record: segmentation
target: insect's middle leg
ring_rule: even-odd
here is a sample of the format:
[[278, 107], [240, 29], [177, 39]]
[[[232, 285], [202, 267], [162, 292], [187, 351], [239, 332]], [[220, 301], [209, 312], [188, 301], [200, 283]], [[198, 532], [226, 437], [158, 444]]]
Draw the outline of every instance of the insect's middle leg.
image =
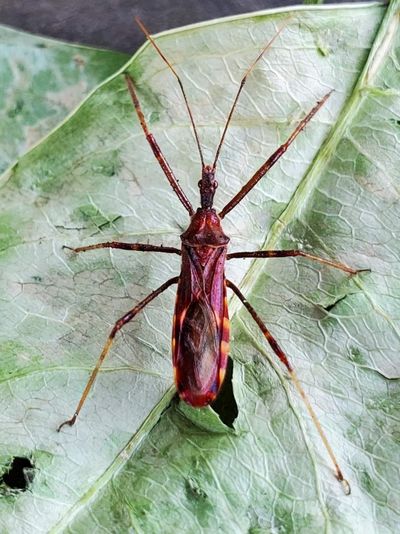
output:
[[172, 253], [176, 254], [181, 255], [181, 250], [173, 247], [166, 247], [147, 244], [137, 243], [132, 243], [116, 242], [107, 242], [99, 243], [91, 245], [78, 247], [75, 248], [64, 245], [63, 248], [68, 249], [76, 253], [97, 249], [104, 248], [111, 248], [135, 251], [157, 252], [168, 253]]
[[358, 269], [360, 270], [353, 269], [342, 263], [331, 260], [313, 255], [300, 250], [274, 250], [270, 251], [262, 251], [240, 252], [228, 254], [226, 259], [245, 258], [269, 258], [290, 257], [301, 256], [317, 262], [331, 266], [354, 275], [360, 272], [370, 271], [370, 269]]
[[72, 426], [75, 422], [82, 408], [97, 375], [99, 370], [109, 351], [116, 334], [123, 326], [129, 322], [150, 302], [169, 287], [178, 282], [179, 277], [174, 277], [163, 284], [157, 289], [152, 292], [132, 309], [117, 321], [111, 331], [104, 346], [96, 365], [91, 374], [72, 418], [62, 423], [57, 430], [59, 432], [63, 426], [67, 425]]
[[275, 339], [265, 325], [255, 310], [247, 300], [236, 285], [227, 279], [226, 285], [231, 289], [241, 301], [257, 324], [274, 352], [285, 366], [296, 389], [305, 404], [307, 410], [310, 415], [331, 460], [335, 468], [336, 473], [335, 476], [342, 483], [345, 493], [348, 495], [351, 491], [349, 483], [344, 477], [331, 447], [312, 406], [307, 396], [298, 379], [297, 375], [287, 357]]

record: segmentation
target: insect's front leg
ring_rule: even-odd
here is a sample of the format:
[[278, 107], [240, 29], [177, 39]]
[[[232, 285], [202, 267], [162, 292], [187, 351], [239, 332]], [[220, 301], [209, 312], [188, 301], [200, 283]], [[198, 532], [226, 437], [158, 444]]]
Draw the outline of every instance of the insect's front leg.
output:
[[194, 209], [181, 187], [164, 155], [158, 145], [156, 140], [149, 130], [137, 96], [133, 80], [126, 72], [125, 78], [138, 118], [147, 140], [158, 162], [169, 182], [172, 188], [185, 208], [186, 208], [190, 215], [194, 215]]
[[106, 357], [110, 349], [116, 333], [126, 324], [132, 320], [142, 309], [156, 297], [172, 285], [178, 283], [179, 277], [174, 277], [163, 284], [157, 289], [152, 292], [132, 309], [117, 321], [111, 331], [104, 346], [96, 365], [91, 374], [80, 399], [74, 414], [71, 419], [67, 420], [60, 425], [57, 430], [59, 432], [63, 426], [67, 425], [72, 426], [75, 422], [83, 406], [100, 368]]
[[324, 104], [332, 93], [332, 91], [330, 91], [317, 103], [301, 121], [289, 137], [264, 163], [241, 189], [228, 203], [219, 214], [221, 219], [225, 217], [253, 188], [258, 182], [277, 162], [284, 154], [299, 134], [318, 111]]
[[157, 252], [168, 253], [172, 253], [176, 254], [181, 255], [181, 250], [173, 247], [166, 247], [147, 244], [137, 243], [109, 242], [100, 243], [86, 246], [83, 246], [74, 248], [64, 245], [63, 248], [70, 250], [76, 253], [97, 249], [104, 248], [111, 248], [135, 251]]
[[353, 275], [362, 272], [370, 272], [370, 269], [353, 269], [342, 263], [331, 260], [313, 255], [300, 250], [273, 250], [271, 251], [260, 251], [240, 252], [228, 254], [226, 259], [245, 258], [270, 258], [291, 257], [300, 256], [336, 268]]
[[333, 451], [329, 443], [325, 433], [309, 400], [305, 392], [300, 383], [296, 373], [291, 363], [286, 355], [259, 316], [253, 307], [246, 299], [237, 286], [227, 279], [226, 284], [235, 294], [241, 301], [257, 324], [269, 344], [274, 352], [285, 366], [296, 389], [305, 404], [307, 410], [310, 415], [331, 460], [335, 468], [335, 475], [338, 481], [342, 483], [344, 490], [347, 495], [351, 493], [351, 489], [349, 483], [344, 477]]

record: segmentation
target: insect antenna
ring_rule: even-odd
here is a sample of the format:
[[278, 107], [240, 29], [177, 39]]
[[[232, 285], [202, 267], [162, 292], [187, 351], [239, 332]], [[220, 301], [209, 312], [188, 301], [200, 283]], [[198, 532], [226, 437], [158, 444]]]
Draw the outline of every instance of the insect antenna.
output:
[[229, 113], [227, 119], [216, 153], [216, 154], [212, 168], [215, 169], [219, 156], [222, 145], [232, 116], [240, 95], [249, 75], [257, 63], [262, 57], [269, 48], [287, 25], [289, 21], [285, 21], [280, 27], [272, 38], [264, 47], [260, 52], [256, 58], [248, 68], [245, 73], [241, 80], [240, 85]]
[[142, 22], [139, 17], [135, 17], [136, 22], [145, 35], [148, 40], [154, 47], [160, 56], [167, 65], [170, 68], [177, 80], [182, 93], [192, 126], [201, 161], [202, 167], [204, 170], [205, 165], [198, 134], [190, 107], [188, 101], [182, 82], [179, 76], [174, 68], [170, 62], [163, 53], [152, 37], [147, 29]]

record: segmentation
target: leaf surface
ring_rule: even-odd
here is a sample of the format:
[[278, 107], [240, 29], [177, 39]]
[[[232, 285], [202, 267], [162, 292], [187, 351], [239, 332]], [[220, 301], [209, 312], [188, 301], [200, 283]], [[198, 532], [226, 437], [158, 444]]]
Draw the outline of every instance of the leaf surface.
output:
[[[231, 432], [200, 414], [169, 403], [173, 395], [169, 345], [174, 292], [170, 290], [157, 299], [120, 334], [76, 425], [57, 434], [54, 428], [72, 413], [113, 322], [179, 269], [179, 257], [101, 250], [73, 256], [61, 247], [115, 240], [180, 246], [178, 236], [187, 225], [187, 215], [170, 189], [141, 133], [121, 73], [100, 86], [69, 120], [14, 166], [3, 189], [1, 340], [2, 457], [4, 469], [14, 455], [30, 456], [37, 470], [29, 491], [0, 499], [1, 528], [15, 532], [321, 532], [394, 532], [399, 519], [399, 363], [399, 258], [397, 242], [399, 226], [399, 2], [387, 8], [377, 4], [301, 8], [291, 12], [279, 10], [207, 23], [161, 34], [157, 41], [181, 74], [189, 97], [207, 161], [211, 160], [242, 73], [283, 20], [289, 24], [248, 80], [222, 151], [218, 173], [217, 208], [221, 208], [278, 145], [284, 141], [304, 114], [332, 87], [336, 91], [279, 163], [223, 222], [233, 250], [296, 247], [373, 272], [352, 277], [301, 258], [228, 262], [227, 273], [241, 288], [293, 362], [353, 490], [348, 498], [334, 479], [328, 457], [300, 399], [248, 315], [233, 297], [231, 302], [234, 393], [239, 413]], [[147, 120], [186, 192], [195, 202], [200, 169], [184, 106], [173, 76], [148, 45], [133, 57], [129, 70], [135, 80]]]
[[65, 118], [93, 88], [127, 62], [128, 55], [117, 52], [70, 44], [29, 34], [0, 25], [0, 144], [1, 148], [0, 161], [0, 174], [20, 155], [35, 144]]

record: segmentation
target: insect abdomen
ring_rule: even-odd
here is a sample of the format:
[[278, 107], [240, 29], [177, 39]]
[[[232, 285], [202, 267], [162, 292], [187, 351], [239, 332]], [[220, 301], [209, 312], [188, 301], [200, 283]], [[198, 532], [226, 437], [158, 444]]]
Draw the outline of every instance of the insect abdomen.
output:
[[[209, 249], [208, 254], [198, 251], [189, 250], [188, 255], [183, 247], [182, 262], [182, 270], [186, 272], [186, 277], [182, 277], [178, 287], [173, 329], [172, 346], [175, 381], [179, 395], [186, 402], [195, 407], [201, 407], [210, 404], [217, 396], [225, 376], [229, 346], [229, 324], [224, 273], [225, 249]], [[203, 264], [207, 269], [200, 268], [197, 260], [201, 253], [203, 258], [208, 256]]]
[[208, 303], [200, 299], [192, 301], [188, 307], [184, 316], [180, 318], [179, 339], [175, 350], [174, 361], [176, 387], [181, 398], [189, 404], [195, 407], [201, 407], [210, 404], [216, 397], [224, 380], [229, 346], [229, 321], [226, 316], [221, 322], [217, 320], [212, 309]]
[[203, 300], [191, 301], [181, 325], [179, 355], [176, 364], [176, 377], [178, 392], [185, 401], [194, 406], [203, 406], [209, 404], [216, 397], [219, 387], [218, 369], [219, 357], [219, 346], [218, 339], [215, 335], [217, 331], [215, 318], [211, 309]]

